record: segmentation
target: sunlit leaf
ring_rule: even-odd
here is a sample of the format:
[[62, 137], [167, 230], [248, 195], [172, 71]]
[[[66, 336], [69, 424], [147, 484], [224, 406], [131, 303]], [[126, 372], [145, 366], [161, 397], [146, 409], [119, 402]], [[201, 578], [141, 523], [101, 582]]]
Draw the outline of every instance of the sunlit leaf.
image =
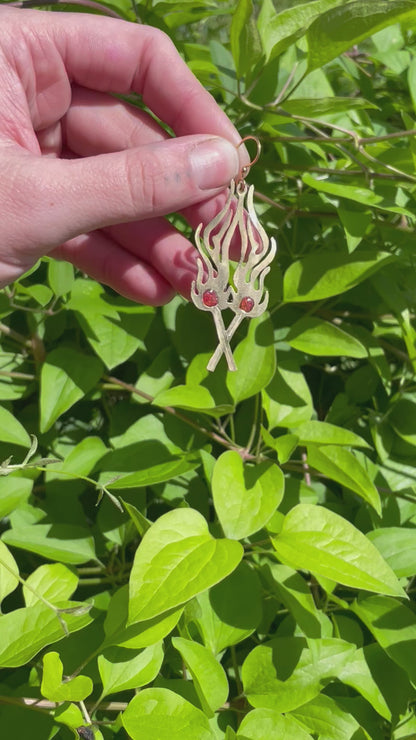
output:
[[375, 548], [363, 534], [345, 519], [323, 507], [306, 504], [299, 504], [286, 515], [280, 534], [272, 540], [278, 556], [282, 562], [296, 569], [310, 570], [314, 573], [351, 587], [404, 597], [404, 593], [393, 572]]
[[233, 540], [215, 539], [210, 535], [206, 521], [199, 512], [191, 509], [178, 509], [169, 512], [160, 517], [145, 534], [137, 550], [130, 577], [129, 623], [147, 620], [183, 604], [196, 595], [223, 579], [236, 568], [243, 554], [241, 545]]

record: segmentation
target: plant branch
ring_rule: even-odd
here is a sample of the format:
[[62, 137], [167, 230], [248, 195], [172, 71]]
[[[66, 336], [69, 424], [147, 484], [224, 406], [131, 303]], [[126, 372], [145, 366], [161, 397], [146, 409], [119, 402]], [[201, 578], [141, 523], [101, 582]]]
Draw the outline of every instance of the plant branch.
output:
[[31, 374], [17, 372], [11, 371], [4, 371], [0, 370], [0, 375], [1, 377], [5, 377], [19, 379], [29, 380], [31, 381], [36, 379], [36, 376]]
[[[169, 406], [162, 406], [161, 409], [179, 419], [213, 441], [229, 449], [233, 449], [244, 455], [244, 459], [255, 459], [255, 456], [248, 454], [244, 454], [245, 452], [240, 446], [231, 442], [219, 434], [200, 425], [174, 408]], [[105, 376], [104, 380], [114, 386], [118, 386], [129, 392], [139, 396], [152, 404], [155, 398], [134, 386], [124, 381], [113, 376]]]
[[32, 348], [32, 344], [31, 339], [28, 339], [21, 334], [12, 329], [0, 321], [0, 332], [21, 344], [26, 347], [30, 349]]
[[[289, 163], [279, 163], [277, 167], [278, 171], [289, 171], [314, 172], [320, 174], [325, 174], [346, 177], [355, 177], [362, 176], [362, 170], [354, 170], [320, 167], [306, 167]], [[379, 179], [396, 181], [402, 179], [408, 181], [409, 179], [414, 180], [416, 179], [412, 176], [395, 169], [394, 169], [397, 174], [392, 174], [373, 171], [369, 171], [368, 176], [371, 179]], [[374, 161], [378, 161], [373, 158], [371, 159]]]

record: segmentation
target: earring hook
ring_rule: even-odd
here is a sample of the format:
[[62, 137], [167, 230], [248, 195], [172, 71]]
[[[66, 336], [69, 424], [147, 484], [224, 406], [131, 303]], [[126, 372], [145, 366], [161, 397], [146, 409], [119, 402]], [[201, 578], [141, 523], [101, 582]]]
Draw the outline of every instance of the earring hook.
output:
[[245, 165], [241, 168], [237, 182], [237, 184], [244, 180], [248, 174], [251, 168], [258, 160], [260, 156], [261, 152], [261, 145], [260, 141], [257, 136], [252, 135], [248, 135], [242, 139], [236, 146], [237, 150], [243, 143], [250, 140], [255, 141], [257, 148], [256, 154], [254, 158], [250, 161], [248, 165]]

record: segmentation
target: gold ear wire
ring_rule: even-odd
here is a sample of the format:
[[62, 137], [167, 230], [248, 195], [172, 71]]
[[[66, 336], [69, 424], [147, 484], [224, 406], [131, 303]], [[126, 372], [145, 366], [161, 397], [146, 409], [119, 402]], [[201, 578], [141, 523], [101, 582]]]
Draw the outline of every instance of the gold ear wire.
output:
[[248, 165], [243, 166], [240, 171], [239, 175], [236, 181], [237, 184], [246, 178], [249, 172], [251, 167], [257, 162], [260, 156], [261, 152], [261, 145], [260, 141], [256, 136], [252, 135], [248, 135], [239, 142], [236, 147], [238, 149], [241, 145], [247, 141], [255, 141], [257, 146], [257, 151], [255, 157], [250, 161]]

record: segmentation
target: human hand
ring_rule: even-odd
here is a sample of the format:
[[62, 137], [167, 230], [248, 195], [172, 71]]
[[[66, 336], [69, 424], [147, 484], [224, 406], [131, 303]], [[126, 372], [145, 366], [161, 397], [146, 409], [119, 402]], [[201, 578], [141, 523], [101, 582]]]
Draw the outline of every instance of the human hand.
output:
[[[2, 94], [0, 113], [0, 288], [26, 272], [44, 253], [64, 259], [133, 300], [154, 305], [165, 303], [178, 291], [188, 296], [195, 269], [196, 249], [162, 216], [180, 210], [192, 226], [210, 219], [223, 203], [225, 187], [247, 161], [244, 147], [235, 148], [241, 139], [229, 120], [188, 69], [166, 35], [155, 29], [95, 15], [19, 10], [1, 6], [0, 83]], [[174, 131], [177, 138], [170, 138], [151, 116], [116, 99], [108, 93], [125, 94], [139, 92], [148, 108]]]

